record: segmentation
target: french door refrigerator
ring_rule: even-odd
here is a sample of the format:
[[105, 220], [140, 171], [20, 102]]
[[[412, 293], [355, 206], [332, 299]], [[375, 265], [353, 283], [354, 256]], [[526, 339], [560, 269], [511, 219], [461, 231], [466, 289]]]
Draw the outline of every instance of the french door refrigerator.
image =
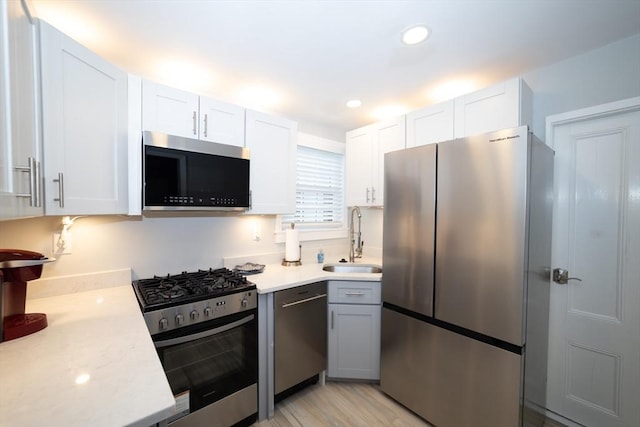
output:
[[523, 424], [523, 414], [545, 404], [549, 292], [550, 282], [553, 151], [534, 137], [525, 126], [472, 137], [397, 151], [385, 155], [385, 187], [383, 243], [381, 374], [380, 386], [384, 392], [438, 427], [465, 427], [469, 426], [512, 427]]

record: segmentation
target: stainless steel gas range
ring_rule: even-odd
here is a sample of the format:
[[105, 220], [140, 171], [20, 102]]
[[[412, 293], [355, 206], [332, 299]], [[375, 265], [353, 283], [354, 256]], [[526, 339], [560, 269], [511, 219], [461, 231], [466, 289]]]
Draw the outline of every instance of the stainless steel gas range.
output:
[[249, 425], [255, 421], [258, 409], [257, 386], [258, 371], [257, 302], [256, 286], [241, 275], [224, 268], [190, 272], [134, 281], [133, 286], [160, 359], [176, 400], [176, 414], [166, 422], [173, 427], [192, 426], [214, 426]]

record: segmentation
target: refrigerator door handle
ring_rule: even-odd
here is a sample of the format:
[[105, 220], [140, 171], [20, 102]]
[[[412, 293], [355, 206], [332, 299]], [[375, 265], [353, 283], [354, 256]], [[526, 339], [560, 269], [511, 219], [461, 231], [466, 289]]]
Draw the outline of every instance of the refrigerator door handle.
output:
[[569, 280], [576, 280], [581, 282], [583, 280], [582, 279], [575, 277], [569, 277], [569, 273], [567, 269], [557, 268], [553, 270], [553, 281], [557, 283], [562, 285], [567, 284]]

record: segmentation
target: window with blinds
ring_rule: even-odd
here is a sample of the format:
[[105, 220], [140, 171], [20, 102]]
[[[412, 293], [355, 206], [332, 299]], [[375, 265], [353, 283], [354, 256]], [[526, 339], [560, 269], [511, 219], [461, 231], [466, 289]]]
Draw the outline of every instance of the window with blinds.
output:
[[283, 215], [281, 219], [281, 225], [282, 229], [290, 227], [290, 222], [294, 222], [299, 230], [316, 230], [339, 229], [344, 227], [344, 154], [300, 145], [297, 149], [296, 180], [296, 209], [295, 214]]

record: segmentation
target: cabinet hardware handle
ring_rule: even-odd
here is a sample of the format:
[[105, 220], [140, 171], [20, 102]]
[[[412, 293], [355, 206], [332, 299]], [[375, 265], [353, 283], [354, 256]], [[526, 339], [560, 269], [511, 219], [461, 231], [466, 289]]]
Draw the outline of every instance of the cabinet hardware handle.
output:
[[208, 120], [208, 116], [209, 115], [205, 114], [204, 119], [204, 135], [205, 139], [207, 136]]
[[64, 180], [63, 173], [59, 171], [57, 179], [53, 179], [53, 182], [57, 182], [58, 184], [59, 194], [59, 198], [54, 198], [53, 200], [57, 202], [59, 202], [59, 206], [60, 208], [64, 208]]
[[289, 303], [282, 304], [282, 308], [285, 308], [308, 302], [322, 298], [326, 297], [326, 294], [320, 294], [318, 295], [300, 300], [299, 300]]
[[346, 292], [345, 295], [350, 296], [362, 296], [365, 294], [362, 292]]
[[332, 309], [331, 314], [331, 328], [333, 331], [334, 327], [334, 312]]
[[40, 164], [34, 157], [28, 157], [28, 166], [19, 166], [15, 167], [16, 170], [29, 173], [29, 193], [24, 193], [16, 194], [16, 197], [30, 198], [30, 207], [41, 207], [40, 193], [40, 185], [39, 181], [40, 177]]
[[369, 194], [369, 189], [367, 186], [366, 191], [366, 203], [369, 203], [370, 199]]
[[35, 176], [34, 180], [35, 196], [36, 194], [35, 201], [35, 207], [42, 207], [42, 188], [41, 163], [34, 159], [35, 165]]
[[376, 200], [375, 195], [375, 189], [373, 186], [371, 191], [372, 193], [372, 203], [375, 203]]
[[197, 135], [197, 112], [195, 111], [193, 111], [193, 118], [192, 116], [193, 124], [193, 134], [196, 135]]

